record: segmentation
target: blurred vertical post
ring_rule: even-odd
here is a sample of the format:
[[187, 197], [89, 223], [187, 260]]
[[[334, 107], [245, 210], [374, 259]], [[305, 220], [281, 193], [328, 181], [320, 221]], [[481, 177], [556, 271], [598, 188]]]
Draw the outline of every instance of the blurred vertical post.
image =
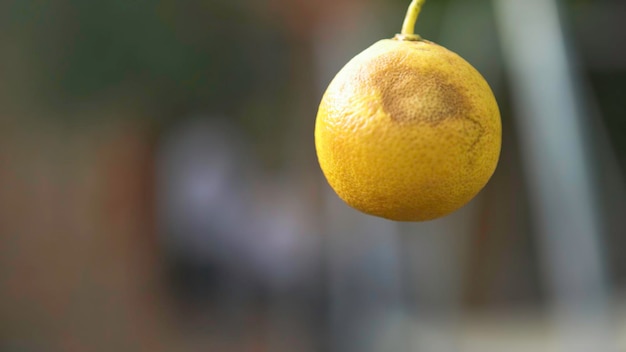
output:
[[565, 351], [606, 351], [611, 349], [610, 332], [607, 310], [607, 292], [600, 240], [602, 234], [601, 215], [596, 197], [598, 188], [592, 173], [593, 165], [586, 132], [591, 124], [583, 109], [584, 98], [578, 96], [577, 83], [560, 21], [557, 3], [553, 0], [494, 0], [505, 61], [510, 71], [512, 90], [517, 110], [517, 122], [530, 191], [531, 203], [545, 276], [553, 299], [553, 314], [560, 338], [560, 347]]
[[[404, 315], [406, 311], [401, 241], [399, 228], [396, 223], [361, 214], [344, 204], [325, 184], [324, 200], [320, 223], [324, 224], [324, 230], [327, 236], [327, 262], [329, 286], [329, 350], [345, 352], [410, 351], [410, 331]], [[382, 31], [380, 19], [383, 8], [370, 1], [343, 0], [333, 2], [332, 9], [325, 14], [324, 21], [319, 23], [314, 34], [314, 49], [318, 90], [316, 96], [320, 98], [331, 79], [351, 58], [372, 44], [375, 40], [389, 35]]]

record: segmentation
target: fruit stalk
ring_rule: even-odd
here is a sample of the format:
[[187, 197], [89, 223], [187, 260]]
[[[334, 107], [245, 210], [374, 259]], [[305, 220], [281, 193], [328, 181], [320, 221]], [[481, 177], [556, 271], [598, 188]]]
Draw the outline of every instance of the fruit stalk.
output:
[[422, 7], [426, 0], [413, 0], [410, 4], [408, 8], [406, 16], [402, 26], [401, 35], [408, 37], [415, 36], [414, 31], [414, 27]]

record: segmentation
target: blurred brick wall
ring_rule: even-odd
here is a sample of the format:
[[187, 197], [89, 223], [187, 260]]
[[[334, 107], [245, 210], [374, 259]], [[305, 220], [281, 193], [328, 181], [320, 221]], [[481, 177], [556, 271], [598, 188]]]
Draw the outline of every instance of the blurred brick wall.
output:
[[0, 132], [0, 288], [0, 349], [27, 351], [163, 351], [168, 337], [162, 325], [162, 303], [157, 245], [152, 216], [152, 156], [150, 136], [145, 128], [123, 124], [95, 125], [76, 130], [39, 121], [35, 124], [21, 123]]

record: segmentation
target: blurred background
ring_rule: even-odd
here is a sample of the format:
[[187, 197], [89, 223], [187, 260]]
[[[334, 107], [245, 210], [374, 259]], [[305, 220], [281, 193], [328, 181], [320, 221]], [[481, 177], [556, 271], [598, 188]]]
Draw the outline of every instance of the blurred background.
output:
[[0, 351], [291, 351], [483, 351], [626, 351], [626, 2], [615, 0], [428, 0], [415, 29], [419, 34], [460, 54], [486, 76], [500, 104], [503, 127], [503, 147], [499, 166], [488, 186], [467, 206], [446, 218], [424, 223], [396, 223], [359, 214], [341, 202], [326, 183], [317, 163], [312, 136], [318, 102], [330, 79], [353, 56], [381, 38], [391, 38], [400, 28], [409, 0], [184, 0], [1, 0], [0, 5]]

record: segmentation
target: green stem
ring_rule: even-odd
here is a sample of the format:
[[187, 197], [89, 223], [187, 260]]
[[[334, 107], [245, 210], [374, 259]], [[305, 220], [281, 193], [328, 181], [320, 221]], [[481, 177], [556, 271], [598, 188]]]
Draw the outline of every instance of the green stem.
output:
[[425, 0], [412, 0], [411, 4], [409, 5], [405, 19], [401, 31], [401, 35], [409, 37], [414, 35], [414, 29], [417, 19]]

